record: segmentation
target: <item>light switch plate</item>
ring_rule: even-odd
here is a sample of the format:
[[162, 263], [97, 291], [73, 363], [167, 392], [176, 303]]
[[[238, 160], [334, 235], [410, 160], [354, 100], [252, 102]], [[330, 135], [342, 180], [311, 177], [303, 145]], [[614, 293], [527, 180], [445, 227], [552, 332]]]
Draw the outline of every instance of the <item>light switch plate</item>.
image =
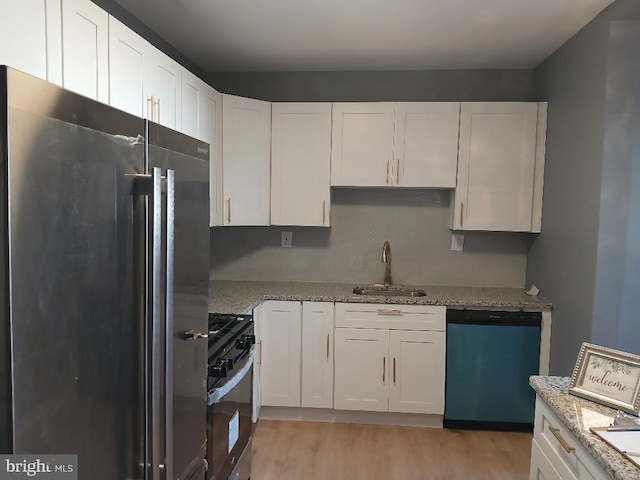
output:
[[464, 241], [464, 234], [452, 234], [451, 250], [454, 251], [463, 251]]
[[281, 247], [290, 248], [292, 247], [292, 232], [282, 231], [281, 234]]

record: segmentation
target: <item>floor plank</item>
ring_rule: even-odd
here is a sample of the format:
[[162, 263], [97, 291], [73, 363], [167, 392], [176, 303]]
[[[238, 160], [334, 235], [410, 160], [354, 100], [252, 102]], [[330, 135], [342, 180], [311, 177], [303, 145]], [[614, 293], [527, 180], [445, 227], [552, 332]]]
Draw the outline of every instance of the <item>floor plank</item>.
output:
[[252, 480], [387, 480], [391, 479], [414, 480], [528, 480], [532, 435], [527, 433], [491, 432], [313, 422], [259, 420], [254, 433]]

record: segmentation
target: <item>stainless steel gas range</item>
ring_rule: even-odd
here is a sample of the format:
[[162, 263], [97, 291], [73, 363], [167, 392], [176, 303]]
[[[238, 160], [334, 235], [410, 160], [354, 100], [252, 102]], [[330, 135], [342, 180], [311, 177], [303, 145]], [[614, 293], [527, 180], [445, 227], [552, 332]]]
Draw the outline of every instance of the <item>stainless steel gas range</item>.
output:
[[207, 440], [207, 459], [209, 466], [206, 480], [249, 480], [251, 475], [251, 453], [253, 381], [253, 367], [255, 339], [253, 317], [248, 315], [209, 314], [208, 348], [208, 375]]

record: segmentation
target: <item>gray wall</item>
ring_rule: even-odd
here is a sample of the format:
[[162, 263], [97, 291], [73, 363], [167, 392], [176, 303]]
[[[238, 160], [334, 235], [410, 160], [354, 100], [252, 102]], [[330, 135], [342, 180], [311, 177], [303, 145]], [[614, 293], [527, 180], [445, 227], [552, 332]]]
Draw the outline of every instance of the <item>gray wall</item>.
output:
[[[355, 282], [382, 282], [384, 267], [380, 262], [382, 243], [387, 239], [391, 241], [393, 282], [411, 284], [524, 287], [526, 266], [526, 235], [506, 233], [466, 233], [464, 252], [450, 252], [451, 233], [448, 229], [450, 192], [446, 190], [358, 189], [332, 189], [331, 228], [237, 227], [214, 227], [211, 232], [211, 279], [224, 279]], [[532, 71], [490, 71], [373, 72], [261, 73], [211, 74], [209, 78], [216, 88], [224, 92], [275, 101], [444, 101], [453, 100], [502, 101], [513, 100], [528, 101], [534, 98]], [[293, 231], [293, 249], [279, 248], [282, 230]]]
[[640, 137], [640, 15], [635, 15], [635, 20], [611, 22], [610, 31], [607, 89], [606, 94], [604, 139], [600, 204], [600, 222], [596, 271], [592, 342], [640, 354]]
[[113, 0], [90, 0], [94, 3], [144, 38], [150, 43], [199, 77], [206, 81], [206, 74], [186, 56], [176, 49], [159, 35], [127, 11], [120, 5]]
[[[450, 214], [450, 193], [444, 190], [334, 189], [332, 195], [331, 228], [292, 227], [219, 227], [211, 229], [211, 279], [345, 282], [352, 283], [379, 283], [383, 282], [384, 264], [380, 262], [383, 242], [388, 239], [391, 245], [393, 282], [404, 284], [455, 285], [510, 287], [523, 287], [526, 267], [526, 234], [490, 233], [466, 233], [464, 252], [450, 252], [451, 234], [448, 229]], [[280, 248], [280, 231], [293, 231], [293, 248]]]
[[528, 70], [460, 70], [456, 71], [401, 71], [285, 72], [263, 73], [209, 73], [208, 82], [221, 92], [272, 101], [336, 101], [530, 101], [534, 99], [533, 71]]
[[[614, 305], [623, 299], [610, 294], [621, 284], [631, 286], [630, 281], [621, 279], [620, 263], [632, 246], [626, 247], [628, 215], [616, 209], [629, 201], [630, 188], [622, 177], [629, 174], [629, 157], [627, 147], [616, 147], [616, 142], [631, 143], [628, 131], [614, 127], [609, 111], [616, 104], [628, 105], [627, 97], [618, 97], [610, 88], [618, 88], [609, 74], [611, 60], [609, 38], [610, 24], [614, 14], [624, 11], [634, 0], [618, 0], [559, 49], [536, 70], [535, 77], [539, 98], [549, 101], [542, 234], [531, 239], [527, 264], [527, 283], [535, 283], [556, 305], [553, 316], [551, 356], [551, 374], [571, 375], [581, 342], [591, 341], [616, 348], [639, 349], [640, 341], [632, 345], [618, 343], [619, 328], [628, 321], [620, 321]], [[617, 159], [621, 149], [627, 149], [625, 159]], [[620, 215], [613, 222], [610, 215]], [[615, 256], [616, 264], [608, 264]], [[614, 108], [612, 114], [616, 115], [620, 112]], [[594, 319], [601, 315], [601, 323]], [[602, 287], [613, 280], [609, 287]], [[631, 337], [638, 335], [628, 331]]]

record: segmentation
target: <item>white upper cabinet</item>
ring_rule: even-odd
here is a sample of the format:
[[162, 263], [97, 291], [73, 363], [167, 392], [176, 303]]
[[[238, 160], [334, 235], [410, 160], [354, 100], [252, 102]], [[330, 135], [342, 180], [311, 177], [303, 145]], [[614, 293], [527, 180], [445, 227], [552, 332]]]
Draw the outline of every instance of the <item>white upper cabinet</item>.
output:
[[197, 138], [208, 143], [210, 147], [210, 226], [222, 225], [222, 164], [221, 160], [222, 150], [222, 95], [203, 81], [184, 68], [182, 72], [182, 117], [181, 121], [183, 133]]
[[271, 103], [263, 101], [224, 94], [223, 99], [223, 213], [223, 225], [270, 225], [270, 181]]
[[331, 181], [332, 186], [385, 186], [455, 188], [459, 125], [459, 103], [437, 102], [412, 102], [382, 103], [334, 103], [333, 110]]
[[62, 63], [63, 87], [85, 96], [105, 103], [109, 102], [109, 34], [108, 30], [109, 18], [107, 13], [89, 0], [62, 0]]
[[331, 122], [331, 103], [272, 103], [271, 183], [271, 225], [329, 226], [330, 194]]
[[331, 186], [389, 186], [392, 178], [393, 137], [394, 129], [394, 103], [333, 103], [333, 114], [331, 164]]
[[144, 59], [144, 96], [151, 113], [147, 113], [148, 119], [167, 127], [181, 132], [181, 79], [182, 67], [171, 58], [148, 43], [149, 47]]
[[456, 184], [460, 107], [460, 103], [438, 102], [426, 102], [414, 103], [405, 102], [396, 104], [396, 113], [394, 143], [394, 170], [393, 185], [415, 187], [455, 188]]
[[145, 40], [116, 19], [110, 16], [109, 21], [109, 88], [110, 96], [109, 101], [110, 105], [140, 117], [147, 117], [147, 107], [144, 95], [144, 58], [150, 46]]
[[113, 17], [109, 17], [109, 101], [111, 105], [138, 116], [143, 117], [170, 128], [180, 131], [181, 125], [181, 81], [182, 67], [176, 62]]
[[461, 109], [459, 157], [457, 183], [453, 202], [452, 228], [461, 230], [511, 231], [539, 232], [542, 212], [542, 189], [545, 149], [546, 123], [546, 104], [515, 103], [463, 103]]
[[0, 64], [4, 64], [29, 74], [60, 85], [62, 80], [61, 75], [62, 62], [61, 31], [61, 7], [60, 0], [22, 0], [16, 1], [0, 0]]

